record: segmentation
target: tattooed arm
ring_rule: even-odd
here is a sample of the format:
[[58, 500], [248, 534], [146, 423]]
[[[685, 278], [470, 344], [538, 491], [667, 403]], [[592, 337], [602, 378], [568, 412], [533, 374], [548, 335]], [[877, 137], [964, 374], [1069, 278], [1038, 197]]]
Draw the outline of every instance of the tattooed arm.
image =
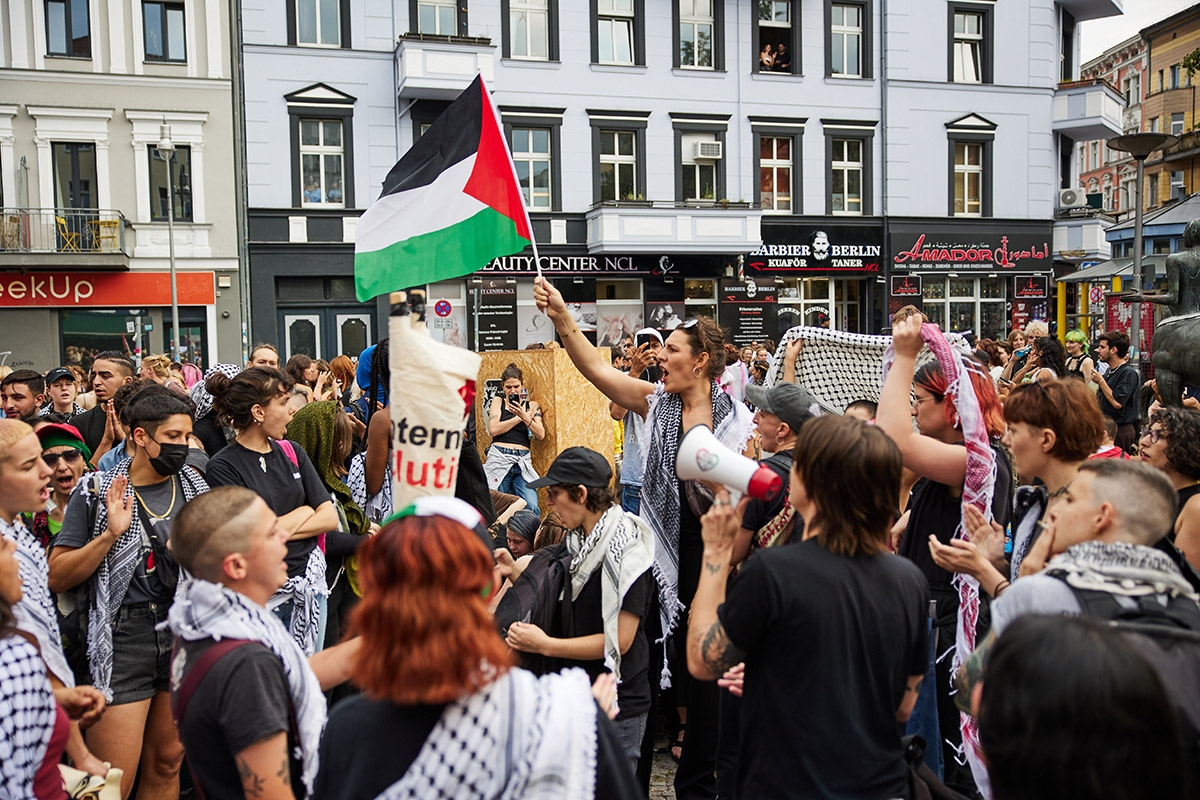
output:
[[971, 704], [972, 695], [976, 687], [982, 684], [983, 674], [987, 659], [996, 640], [995, 632], [989, 632], [988, 636], [968, 657], [959, 670], [954, 680], [956, 691], [954, 698], [955, 704], [959, 710], [969, 714], [974, 714]]
[[924, 674], [913, 675], [908, 678], [900, 706], [897, 711], [896, 718], [897, 722], [904, 723], [908, 721], [918, 699], [920, 685], [924, 676]]
[[287, 732], [279, 732], [238, 752], [235, 758], [244, 794], [247, 800], [295, 800], [291, 783], [290, 768], [287, 751]]
[[702, 680], [715, 680], [744, 659], [744, 654], [730, 641], [722, 624], [717, 616], [717, 609], [724, 602], [726, 582], [729, 573], [733, 545], [745, 508], [744, 501], [736, 510], [731, 507], [728, 494], [723, 488], [718, 488], [713, 506], [702, 518], [702, 533], [704, 540], [704, 553], [698, 586], [692, 601], [687, 646], [688, 668], [693, 677]]

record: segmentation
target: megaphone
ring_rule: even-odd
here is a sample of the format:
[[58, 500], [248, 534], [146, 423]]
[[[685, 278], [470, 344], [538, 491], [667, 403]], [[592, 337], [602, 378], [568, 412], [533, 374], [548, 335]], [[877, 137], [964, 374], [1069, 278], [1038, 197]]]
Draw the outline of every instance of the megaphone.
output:
[[737, 494], [748, 494], [754, 499], [768, 501], [775, 499], [782, 491], [783, 482], [780, 476], [771, 469], [728, 448], [720, 442], [707, 426], [699, 424], [692, 427], [680, 442], [676, 462], [676, 475], [682, 480], [698, 480], [719, 483]]

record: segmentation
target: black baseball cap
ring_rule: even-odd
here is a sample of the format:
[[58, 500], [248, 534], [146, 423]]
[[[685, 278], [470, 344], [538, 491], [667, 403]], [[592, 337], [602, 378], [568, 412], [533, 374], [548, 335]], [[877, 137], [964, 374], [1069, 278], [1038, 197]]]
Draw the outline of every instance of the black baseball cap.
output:
[[61, 366], [52, 369], [45, 374], [45, 384], [49, 386], [60, 380], [67, 380], [76, 381], [76, 375], [69, 369]]
[[526, 484], [533, 489], [559, 484], [593, 486], [608, 486], [613, 474], [611, 466], [605, 457], [589, 448], [575, 446], [566, 449], [559, 454], [552, 463], [545, 476]]

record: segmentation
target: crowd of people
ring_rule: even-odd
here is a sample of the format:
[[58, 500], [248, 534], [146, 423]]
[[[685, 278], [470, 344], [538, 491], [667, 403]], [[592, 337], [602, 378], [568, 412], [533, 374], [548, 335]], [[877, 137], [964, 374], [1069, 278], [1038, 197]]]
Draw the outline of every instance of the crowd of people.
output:
[[[831, 414], [795, 376], [804, 341], [736, 348], [710, 318], [692, 318], [669, 331], [641, 329], [608, 354], [586, 339], [557, 289], [539, 278], [534, 297], [574, 365], [608, 400], [621, 460], [579, 446], [562, 449], [540, 476], [531, 457], [548, 426], [518, 364], [508, 364], [482, 408], [487, 448], [468, 414], [455, 497], [425, 497], [402, 509], [392, 503], [389, 340], [327, 363], [257, 344], [245, 365], [215, 364], [201, 376], [173, 371], [170, 358], [97, 353], [86, 384], [69, 368], [11, 372], [0, 385], [0, 800], [56, 800], [79, 795], [61, 764], [112, 784], [119, 797], [422, 798], [646, 798], [658, 742], [675, 761], [676, 798], [1180, 798], [1200, 793], [1200, 705], [1193, 699], [1200, 659], [1200, 402], [1164, 397], [1128, 363], [1129, 338], [1121, 332], [1055, 337], [1037, 321], [1003, 341], [959, 342], [909, 308], [895, 315], [881, 390]], [[678, 478], [675, 465], [684, 434], [701, 424], [727, 449], [754, 457], [782, 479], [783, 491], [765, 499], [733, 496], [728, 486]], [[784, 359], [783, 380], [767, 386], [771, 360]]]

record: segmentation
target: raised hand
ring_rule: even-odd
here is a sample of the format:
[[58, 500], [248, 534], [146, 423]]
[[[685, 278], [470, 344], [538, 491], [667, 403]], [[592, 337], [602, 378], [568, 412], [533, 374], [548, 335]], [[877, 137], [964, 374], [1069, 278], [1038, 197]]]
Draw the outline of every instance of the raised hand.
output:
[[896, 322], [892, 334], [894, 352], [898, 356], [903, 356], [915, 359], [924, 345], [924, 340], [921, 334], [922, 318], [914, 316]]
[[107, 492], [105, 500], [107, 509], [107, 528], [114, 536], [119, 537], [128, 531], [132, 521], [133, 507], [133, 500], [132, 496], [127, 497], [125, 493], [129, 483], [128, 477], [122, 475], [114, 479]]

